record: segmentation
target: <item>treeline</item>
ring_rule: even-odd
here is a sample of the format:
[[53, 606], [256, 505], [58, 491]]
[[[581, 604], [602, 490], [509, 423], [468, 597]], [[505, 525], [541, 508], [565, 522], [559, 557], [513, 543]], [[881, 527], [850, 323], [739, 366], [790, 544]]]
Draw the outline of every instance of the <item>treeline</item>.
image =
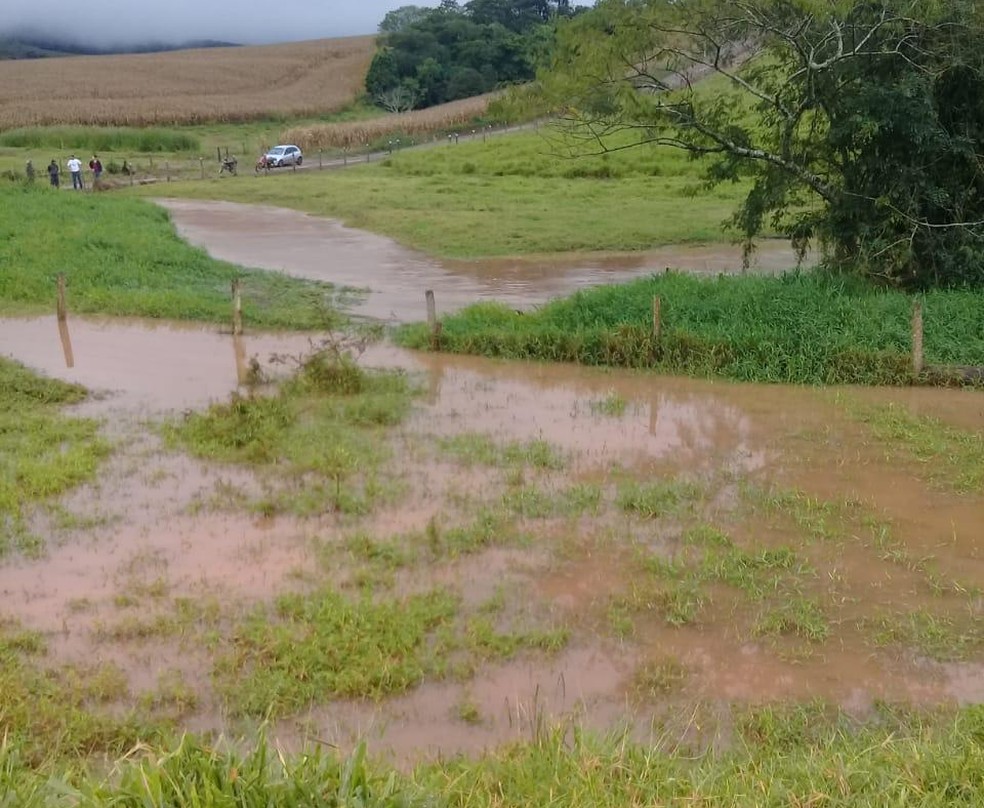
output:
[[367, 93], [373, 102], [393, 112], [400, 112], [482, 94], [503, 85], [532, 79], [539, 56], [546, 51], [552, 40], [555, 20], [584, 10], [572, 6], [570, 0], [471, 0], [461, 6], [454, 0], [445, 0], [435, 9], [409, 5], [387, 13], [380, 26], [380, 46], [370, 66], [366, 80]]

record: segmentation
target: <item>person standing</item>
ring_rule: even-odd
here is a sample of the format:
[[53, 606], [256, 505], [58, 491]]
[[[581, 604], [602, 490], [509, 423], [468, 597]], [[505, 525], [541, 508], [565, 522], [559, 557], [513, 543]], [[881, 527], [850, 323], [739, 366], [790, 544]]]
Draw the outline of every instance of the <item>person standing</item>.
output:
[[49, 175], [50, 185], [55, 188], [59, 188], [59, 167], [55, 159], [53, 159], [48, 166], [47, 170]]
[[93, 154], [92, 158], [89, 163], [89, 167], [93, 174], [93, 188], [99, 183], [103, 169], [102, 165], [97, 155]]
[[78, 190], [84, 190], [84, 180], [82, 174], [82, 164], [73, 153], [67, 163], [67, 167], [70, 172], [72, 177], [73, 189]]
[[28, 183], [33, 184], [35, 180], [35, 168], [33, 164], [33, 161], [29, 159], [26, 163], [26, 167], [25, 170]]

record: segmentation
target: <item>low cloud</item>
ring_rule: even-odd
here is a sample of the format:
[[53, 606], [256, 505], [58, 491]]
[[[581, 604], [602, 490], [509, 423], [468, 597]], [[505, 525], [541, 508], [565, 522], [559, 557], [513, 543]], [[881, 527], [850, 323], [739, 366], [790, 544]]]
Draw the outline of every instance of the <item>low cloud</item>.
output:
[[[89, 0], [83, 3], [60, 0], [38, 0], [16, 4], [3, 0], [0, 10], [0, 35], [28, 31], [34, 34], [75, 41], [94, 47], [112, 47], [150, 42], [177, 43], [206, 39], [255, 44], [374, 33], [380, 21], [387, 11], [405, 4], [399, 0], [279, 0], [257, 4], [251, 0], [168, 0]], [[436, 5], [437, 0], [423, 0], [419, 5]]]

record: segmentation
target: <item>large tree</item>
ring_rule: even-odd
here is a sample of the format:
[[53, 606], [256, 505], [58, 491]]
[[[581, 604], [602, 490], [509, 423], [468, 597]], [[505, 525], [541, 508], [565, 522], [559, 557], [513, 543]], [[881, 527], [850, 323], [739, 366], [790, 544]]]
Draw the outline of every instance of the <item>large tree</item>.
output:
[[[981, 10], [970, 0], [602, 0], [594, 11], [574, 19], [561, 33], [551, 70], [543, 76], [545, 87], [593, 149], [623, 148], [636, 142], [681, 148], [708, 160], [708, 178], [713, 182], [749, 178], [752, 187], [734, 220], [749, 240], [770, 226], [790, 236], [801, 247], [813, 240], [824, 244], [828, 263], [910, 288], [984, 283], [984, 28]], [[612, 134], [627, 129], [637, 134], [630, 140]]]
[[544, 41], [552, 37], [554, 19], [573, 13], [567, 0], [474, 0], [460, 5], [452, 0], [444, 0], [437, 9], [406, 6], [388, 13], [381, 24], [380, 48], [370, 66], [366, 80], [367, 92], [377, 102], [394, 97], [413, 97], [417, 106], [428, 106], [493, 90], [503, 85], [526, 81], [534, 77], [537, 59], [543, 51]]

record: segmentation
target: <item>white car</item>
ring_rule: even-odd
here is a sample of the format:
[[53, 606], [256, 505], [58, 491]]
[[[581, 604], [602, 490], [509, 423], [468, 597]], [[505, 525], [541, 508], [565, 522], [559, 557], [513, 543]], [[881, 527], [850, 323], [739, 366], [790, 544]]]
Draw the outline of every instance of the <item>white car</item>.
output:
[[301, 150], [295, 145], [278, 145], [268, 151], [264, 157], [269, 167], [298, 166], [302, 164], [303, 156]]

